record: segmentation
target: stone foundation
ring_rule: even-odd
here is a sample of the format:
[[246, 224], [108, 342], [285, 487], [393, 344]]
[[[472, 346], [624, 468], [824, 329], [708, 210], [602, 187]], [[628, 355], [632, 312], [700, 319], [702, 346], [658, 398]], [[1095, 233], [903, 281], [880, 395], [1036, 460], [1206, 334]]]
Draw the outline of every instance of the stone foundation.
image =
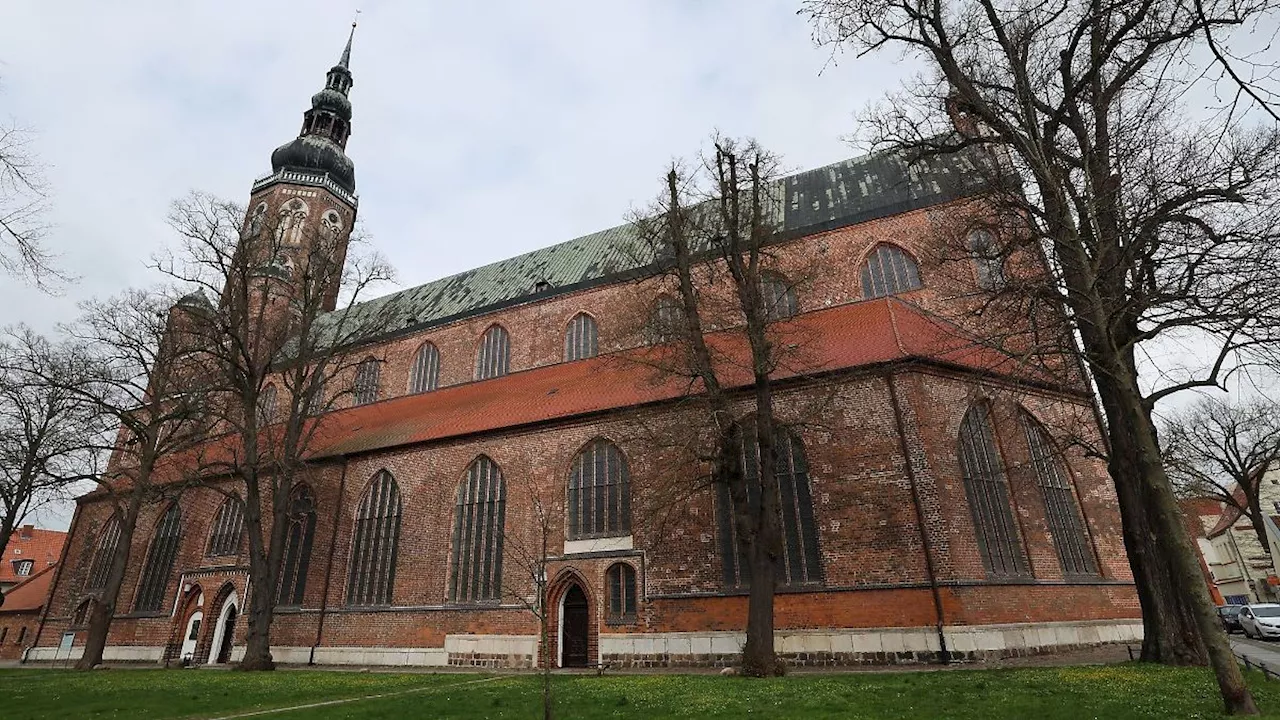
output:
[[[308, 647], [274, 647], [272, 652], [277, 663], [349, 666], [437, 666], [521, 669], [536, 666], [537, 636], [513, 635], [448, 635], [443, 648], [388, 648], [332, 647]], [[939, 661], [941, 646], [934, 628], [869, 628], [865, 629], [780, 631], [775, 636], [775, 649], [790, 666], [801, 667], [919, 664]], [[944, 632], [951, 661], [971, 662], [1042, 654], [1142, 640], [1141, 620], [1125, 620], [945, 627]], [[613, 668], [727, 667], [738, 663], [746, 635], [736, 632], [599, 634], [600, 662]], [[108, 646], [103, 654], [106, 662], [160, 663], [163, 648], [154, 647]], [[79, 656], [83, 646], [75, 646], [72, 651], [55, 657], [56, 648], [33, 648], [28, 655], [28, 662], [68, 661]], [[232, 651], [233, 662], [243, 656], [242, 646]]]

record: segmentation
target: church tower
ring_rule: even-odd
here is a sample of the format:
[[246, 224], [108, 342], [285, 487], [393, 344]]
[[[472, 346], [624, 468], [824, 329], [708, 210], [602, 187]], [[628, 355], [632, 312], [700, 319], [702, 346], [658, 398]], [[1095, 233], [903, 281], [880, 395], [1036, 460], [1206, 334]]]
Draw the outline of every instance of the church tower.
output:
[[[352, 106], [348, 96], [353, 83], [350, 65], [352, 42], [356, 25], [353, 21], [350, 35], [338, 63], [328, 71], [324, 88], [312, 96], [310, 109], [304, 112], [300, 133], [295, 139], [277, 148], [271, 155], [272, 173], [254, 181], [244, 230], [251, 237], [269, 228], [293, 257], [286, 262], [302, 261], [315, 249], [313, 243], [323, 241], [332, 248], [334, 262], [340, 268], [345, 259], [350, 233], [356, 218], [358, 203], [355, 187], [354, 164], [344, 151], [351, 132]], [[324, 310], [335, 309], [338, 290], [338, 278], [333, 278], [332, 287], [324, 290]]]

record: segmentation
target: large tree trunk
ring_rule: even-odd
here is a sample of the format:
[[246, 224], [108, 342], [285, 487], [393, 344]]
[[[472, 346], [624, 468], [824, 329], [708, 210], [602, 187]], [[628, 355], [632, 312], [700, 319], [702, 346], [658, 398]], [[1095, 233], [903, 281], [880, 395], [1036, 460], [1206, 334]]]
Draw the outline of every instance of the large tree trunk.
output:
[[270, 627], [273, 619], [274, 599], [269, 589], [261, 586], [255, 586], [250, 590], [249, 609], [247, 625], [246, 651], [238, 666], [239, 670], [254, 671], [267, 671], [276, 669], [271, 651], [270, 636]]
[[[1270, 555], [1271, 551], [1268, 534], [1265, 526], [1264, 513], [1261, 507], [1260, 487], [1255, 487], [1255, 491], [1251, 493], [1248, 502], [1250, 510], [1249, 518], [1263, 553]], [[1262, 481], [1259, 477], [1257, 481], [1260, 485]]]
[[[1108, 363], [1111, 373], [1098, 373], [1099, 390], [1113, 440], [1119, 439], [1124, 443], [1111, 448], [1117, 488], [1122, 504], [1137, 499], [1141, 506], [1128, 513], [1141, 519], [1133, 528], [1125, 517], [1126, 543], [1133, 534], [1138, 552], [1135, 572], [1140, 598], [1151, 604], [1143, 606], [1145, 626], [1150, 614], [1157, 638], [1150, 648], [1154, 656], [1147, 658], [1148, 641], [1144, 639], [1144, 658], [1170, 664], [1200, 663], [1205, 652], [1213, 669], [1227, 714], [1259, 714], [1213, 606], [1189, 538], [1181, 521], [1181, 512], [1163, 465], [1155, 427], [1138, 387], [1136, 369], [1129, 358]], [[1193, 624], [1186, 624], [1185, 612], [1190, 612]]]
[[[281, 544], [275, 537], [278, 531], [283, 534], [280, 522], [274, 522], [274, 511], [270, 542], [271, 550], [264, 546], [262, 528], [261, 498], [257, 490], [260, 479], [256, 479], [251, 483], [247, 481], [245, 517], [248, 530], [250, 567], [249, 611], [246, 618], [247, 633], [245, 654], [238, 666], [239, 670], [254, 671], [267, 671], [275, 669], [271, 648], [270, 633], [275, 603], [275, 583], [278, 579], [271, 569], [280, 567], [278, 563], [273, 564], [270, 553], [279, 553]], [[273, 508], [278, 498], [272, 497]]]
[[84, 652], [75, 665], [76, 670], [90, 670], [101, 663], [122, 585], [131, 554], [131, 548], [137, 520], [142, 504], [142, 491], [136, 488], [131, 494], [120, 522], [120, 533], [112, 563], [101, 598], [91, 604], [91, 611]]

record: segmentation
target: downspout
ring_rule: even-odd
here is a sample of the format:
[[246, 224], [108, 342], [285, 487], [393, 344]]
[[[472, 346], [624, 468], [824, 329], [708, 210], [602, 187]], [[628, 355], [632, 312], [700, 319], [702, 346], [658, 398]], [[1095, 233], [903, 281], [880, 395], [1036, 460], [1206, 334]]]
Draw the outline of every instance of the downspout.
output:
[[[41, 636], [49, 614], [53, 604], [53, 600], [59, 587], [62, 574], [66, 564], [67, 556], [79, 522], [81, 516], [82, 504], [77, 500], [75, 513], [68, 531], [67, 538], [63, 545], [62, 552], [55, 573], [51, 589], [46, 597], [45, 604], [40, 620], [37, 626], [36, 634], [31, 647], [38, 647]], [[24, 664], [27, 660], [27, 653], [24, 653], [20, 663]]]
[[349, 460], [344, 456], [332, 528], [330, 547], [326, 567], [324, 585], [315, 640], [310, 650], [308, 665], [314, 666], [317, 647], [321, 644], [326, 616], [332, 570], [338, 530], [345, 493], [345, 483], [347, 475]]
[[949, 664], [950, 660], [944, 629], [945, 622], [944, 609], [936, 574], [931, 543], [926, 527], [915, 473], [906, 436], [905, 422], [892, 372], [885, 375], [898, 433], [900, 450], [909, 482], [919, 531], [926, 562], [926, 572], [934, 603], [936, 620], [936, 629], [940, 650], [939, 656], [941, 664]]

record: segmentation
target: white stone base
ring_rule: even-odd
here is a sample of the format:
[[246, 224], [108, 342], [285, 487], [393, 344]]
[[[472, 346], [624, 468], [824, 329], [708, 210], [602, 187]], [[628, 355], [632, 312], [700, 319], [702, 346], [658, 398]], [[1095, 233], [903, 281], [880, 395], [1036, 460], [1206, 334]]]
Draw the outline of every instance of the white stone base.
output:
[[[492, 667], [528, 667], [536, 663], [537, 635], [447, 635], [443, 648], [318, 647], [313, 654], [310, 647], [272, 647], [272, 654], [277, 663], [358, 666], [429, 666], [464, 665]], [[1058, 648], [1141, 641], [1143, 630], [1141, 620], [1083, 621], [973, 626], [948, 626], [944, 628], [948, 650], [961, 658], [975, 658], [1051, 651]], [[940, 651], [937, 629], [930, 627], [823, 630], [779, 630], [775, 635], [775, 650], [798, 664], [829, 665], [917, 661]], [[726, 664], [743, 651], [745, 633], [727, 632], [599, 634], [599, 650], [601, 662], [640, 666], [690, 666]], [[104, 662], [161, 662], [163, 647], [109, 646], [104, 651]], [[31, 648], [26, 659], [33, 662], [69, 661], [80, 658], [84, 645], [76, 645], [68, 654], [55, 647]], [[244, 647], [233, 647], [232, 662], [243, 657]]]

